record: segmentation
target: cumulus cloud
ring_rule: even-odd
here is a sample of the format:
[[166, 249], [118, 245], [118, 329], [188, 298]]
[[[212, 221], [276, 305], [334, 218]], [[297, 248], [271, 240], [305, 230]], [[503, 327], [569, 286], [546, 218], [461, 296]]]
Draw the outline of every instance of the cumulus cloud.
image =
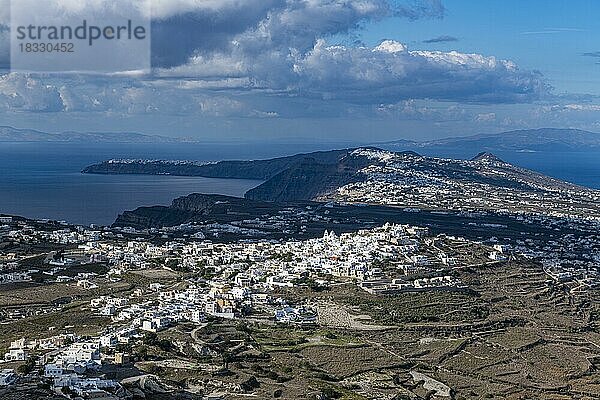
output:
[[46, 85], [38, 80], [13, 74], [0, 76], [0, 102], [3, 108], [14, 109], [36, 112], [56, 112], [64, 110], [64, 105], [57, 88]]
[[160, 12], [152, 22], [152, 61], [154, 67], [171, 67], [185, 64], [193, 55], [206, 55], [231, 46], [231, 42], [238, 35], [254, 28], [262, 21], [268, 19], [271, 14], [283, 7], [284, 2], [280, 0], [249, 0], [244, 2], [236, 1], [211, 2], [191, 1], [181, 1], [158, 8]]
[[[123, 15], [133, 12], [143, 12], [147, 9], [152, 9], [152, 45], [153, 65], [157, 67], [171, 67], [183, 64], [193, 55], [205, 55], [231, 46], [235, 43], [240, 43], [250, 51], [258, 51], [262, 48], [297, 49], [302, 52], [310, 49], [318, 38], [330, 35], [342, 34], [358, 28], [362, 23], [392, 16], [399, 16], [411, 19], [443, 16], [444, 10], [440, 0], [309, 0], [145, 0], [121, 0], [117, 4]], [[36, 4], [38, 15], [56, 16], [65, 13], [95, 13], [107, 7], [115, 7], [114, 1], [104, 0], [46, 0]], [[0, 20], [0, 24], [8, 24], [8, 0], [0, 0]]]
[[180, 74], [191, 76], [245, 79], [249, 88], [262, 88], [293, 96], [301, 95], [329, 100], [338, 99], [358, 103], [394, 103], [404, 99], [426, 98], [440, 100], [499, 103], [510, 102], [528, 102], [538, 98], [549, 88], [539, 73], [521, 70], [512, 62], [480, 55], [455, 52], [409, 51], [405, 44], [389, 40], [384, 41], [374, 48], [330, 45], [320, 38], [311, 49], [305, 53], [294, 51], [284, 53], [274, 50], [256, 54], [245, 52], [244, 48], [236, 49], [230, 53], [195, 58], [185, 66], [159, 72], [167, 76], [176, 76]]
[[491, 122], [496, 120], [496, 113], [492, 112], [488, 113], [481, 113], [476, 115], [475, 120], [475, 121], [480, 122]]
[[453, 121], [463, 121], [469, 119], [469, 113], [464, 109], [455, 104], [448, 105], [437, 103], [418, 101], [420, 100], [411, 99], [392, 104], [381, 104], [376, 107], [377, 114], [381, 116], [392, 117], [409, 120], [442, 122]]
[[[206, 112], [217, 107], [204, 101], [200, 107], [189, 106], [197, 103], [197, 97], [223, 95], [234, 97], [245, 92], [261, 93], [271, 97], [304, 98], [322, 101], [336, 101], [360, 105], [393, 104], [410, 99], [423, 99], [480, 103], [508, 103], [529, 102], [540, 98], [548, 89], [544, 79], [538, 73], [520, 70], [514, 63], [480, 55], [454, 52], [411, 51], [403, 44], [387, 40], [372, 48], [360, 47], [330, 46], [323, 40], [318, 40], [312, 49], [305, 53], [293, 51], [286, 54], [275, 50], [250, 55], [242, 49], [226, 53], [192, 57], [190, 62], [182, 66], [157, 70], [156, 75], [147, 80], [116, 78], [93, 79], [82, 77], [68, 84], [59, 82], [57, 78], [34, 78], [13, 74], [7, 75], [4, 80], [13, 84], [0, 86], [0, 94], [4, 94], [4, 99], [30, 99], [17, 102], [11, 101], [11, 107], [23, 108], [33, 111], [104, 111], [121, 109], [133, 113], [153, 111], [168, 113]], [[247, 114], [253, 112], [235, 106], [235, 102], [219, 102], [221, 106], [229, 110], [239, 110]], [[35, 98], [52, 100], [48, 107], [32, 106]], [[56, 91], [64, 102], [61, 108], [49, 93]], [[22, 80], [30, 83], [16, 85]], [[232, 114], [224, 111], [221, 116]]]
[[274, 110], [258, 108], [241, 98], [235, 98], [235, 93], [218, 94], [204, 88], [187, 87], [162, 81], [144, 81], [122, 78], [117, 80], [110, 78], [97, 78], [92, 82], [86, 76], [74, 77], [66, 84], [62, 79], [21, 74], [8, 74], [0, 77], [0, 109], [16, 111], [39, 112], [98, 112], [122, 115], [158, 114], [173, 115], [202, 115], [214, 117], [226, 117], [231, 116], [242, 117], [271, 118], [279, 115]]
[[[479, 103], [505, 103], [530, 102], [542, 96], [549, 88], [540, 73], [521, 70], [512, 62], [478, 54], [411, 50], [401, 42], [386, 39], [375, 47], [334, 45], [327, 43], [334, 37], [355, 31], [366, 22], [396, 16], [412, 19], [442, 17], [445, 9], [439, 0], [164, 0], [153, 0], [153, 74], [145, 79], [82, 77], [65, 78], [8, 74], [0, 79], [0, 101], [4, 108], [32, 111], [80, 111], [181, 114], [186, 113], [217, 116], [273, 117], [280, 114], [265, 101], [257, 101], [258, 96], [270, 99], [305, 99], [316, 103], [315, 110], [326, 102], [336, 102], [373, 109], [385, 104], [396, 105], [414, 99]], [[78, 11], [84, 4], [98, 7], [107, 1], [48, 0], [39, 6], [59, 2], [63, 11]], [[119, 5], [135, 7], [138, 0], [123, 0]], [[449, 40], [448, 36], [430, 40]], [[0, 39], [0, 64], [3, 50]], [[417, 113], [425, 115], [427, 110], [420, 109]]]
[[391, 51], [389, 43], [385, 48], [349, 48], [338, 46], [327, 46], [320, 41], [311, 52], [297, 64], [297, 71], [302, 78], [299, 82], [301, 89], [311, 92], [325, 92], [327, 96], [341, 96], [357, 101], [393, 100], [411, 98], [428, 98], [438, 100], [486, 102], [515, 102], [535, 100], [546, 87], [540, 74], [520, 71], [514, 63], [480, 55], [454, 52], [407, 51], [401, 45]]

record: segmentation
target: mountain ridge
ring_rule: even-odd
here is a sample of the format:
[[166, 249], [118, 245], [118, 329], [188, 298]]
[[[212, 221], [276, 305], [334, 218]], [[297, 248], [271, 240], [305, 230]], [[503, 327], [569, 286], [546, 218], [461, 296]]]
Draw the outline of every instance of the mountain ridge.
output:
[[422, 181], [441, 179], [526, 190], [536, 190], [543, 185], [546, 191], [555, 188], [568, 188], [573, 190], [579, 186], [540, 174], [505, 162], [490, 152], [480, 153], [470, 161], [445, 159], [420, 155], [414, 151], [395, 152], [369, 147], [367, 148], [347, 149], [347, 153], [334, 164], [303, 163], [274, 176], [259, 186], [248, 191], [244, 197], [255, 200], [276, 201], [311, 200], [322, 198], [332, 201], [331, 192], [347, 185], [381, 179], [388, 180], [406, 176], [418, 175]]
[[564, 151], [581, 151], [600, 150], [600, 133], [596, 133], [577, 129], [539, 128], [540, 129], [518, 130], [508, 131], [499, 133], [479, 134], [471, 136], [461, 136], [425, 141], [412, 141], [404, 139], [379, 143], [376, 145], [389, 150], [414, 150], [425, 149], [429, 150], [460, 149], [466, 152], [503, 151], [547, 151], [551, 152]]
[[132, 132], [81, 132], [69, 131], [58, 133], [49, 133], [31, 129], [20, 129], [7, 126], [0, 126], [0, 142], [13, 142], [58, 143], [156, 143], [171, 143], [182, 142], [184, 140], [155, 135], [149, 135]]
[[[361, 170], [390, 158], [396, 158], [406, 166], [425, 168], [437, 163], [437, 168], [442, 168], [449, 177], [459, 177], [463, 180], [473, 179], [481, 183], [506, 181], [499, 174], [493, 178], [477, 172], [475, 166], [479, 165], [504, 169], [503, 174], [513, 175], [512, 186], [522, 184], [523, 176], [534, 177], [539, 181], [550, 182], [557, 187], [580, 187], [575, 185], [506, 163], [491, 152], [481, 152], [469, 160], [454, 160], [424, 156], [412, 150], [397, 152], [369, 146], [365, 147], [297, 154], [290, 156], [259, 160], [237, 160], [202, 163], [183, 161], [149, 160], [110, 160], [86, 167], [81, 173], [98, 174], [133, 174], [156, 175], [193, 176], [227, 179], [251, 179], [264, 181], [262, 184], [248, 191], [245, 196], [250, 199], [272, 201], [312, 200], [331, 188], [346, 185], [362, 179], [358, 174]], [[374, 161], [374, 157], [382, 157], [382, 160]], [[433, 170], [436, 174], [441, 171]]]
[[[390, 141], [373, 143], [369, 145], [389, 150], [411, 150], [415, 151], [426, 150], [460, 149], [474, 154], [484, 151], [583, 151], [581, 152], [600, 150], [600, 134], [579, 129], [545, 128], [524, 130], [516, 130], [497, 133], [485, 133], [469, 136], [460, 136], [424, 141], [401, 139]], [[133, 132], [83, 132], [69, 131], [58, 133], [50, 133], [32, 129], [22, 129], [0, 125], [0, 142], [17, 142], [102, 143], [200, 143], [202, 141], [189, 138], [178, 138], [156, 135], [151, 135]], [[354, 147], [365, 147], [363, 143]]]
[[[462, 211], [469, 210], [505, 211], [510, 213], [543, 214], [581, 218], [600, 218], [600, 191], [589, 189], [510, 164], [489, 152], [482, 152], [470, 160], [461, 160], [423, 156], [413, 151], [397, 152], [370, 147], [303, 154], [275, 159], [238, 162], [222, 162], [208, 165], [207, 169], [194, 170], [202, 176], [236, 178], [248, 177], [261, 178], [265, 181], [247, 192], [244, 197], [247, 201], [256, 202], [256, 208], [268, 204], [279, 205], [294, 202], [311, 202], [347, 204], [367, 204], [421, 209]], [[169, 219], [186, 220], [193, 214], [203, 213], [206, 205], [200, 200], [201, 211], [188, 204], [180, 207], [174, 205], [164, 212], [170, 215]], [[123, 172], [150, 165], [131, 161], [122, 165], [112, 161], [112, 170]], [[159, 167], [191, 167], [172, 162], [164, 165], [159, 163]], [[191, 164], [195, 168], [203, 168], [207, 166]], [[157, 167], [150, 161], [151, 168]]]

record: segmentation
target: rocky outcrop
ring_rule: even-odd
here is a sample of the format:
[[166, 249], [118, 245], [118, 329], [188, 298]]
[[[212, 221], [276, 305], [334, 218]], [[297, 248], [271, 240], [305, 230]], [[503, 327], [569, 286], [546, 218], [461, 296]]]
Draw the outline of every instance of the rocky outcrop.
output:
[[112, 226], [117, 227], [132, 227], [138, 229], [180, 225], [185, 223], [210, 221], [222, 223], [240, 219], [252, 219], [264, 215], [273, 215], [284, 208], [287, 204], [258, 201], [221, 195], [203, 194], [193, 194], [175, 199], [169, 207], [162, 206], [146, 207], [141, 207], [131, 211], [127, 211], [120, 215]]
[[153, 227], [174, 226], [182, 224], [193, 218], [193, 213], [188, 211], [175, 209], [170, 207], [158, 206], [151, 207], [141, 207], [132, 211], [125, 211], [123, 214], [119, 215], [113, 226], [126, 227], [132, 227], [137, 229], [141, 229]]

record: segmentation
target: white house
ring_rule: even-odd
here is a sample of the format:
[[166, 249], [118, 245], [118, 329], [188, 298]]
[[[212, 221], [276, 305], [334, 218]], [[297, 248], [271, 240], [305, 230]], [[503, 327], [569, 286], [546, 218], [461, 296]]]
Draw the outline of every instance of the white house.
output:
[[5, 361], [26, 361], [28, 357], [28, 355], [26, 351], [20, 348], [18, 349], [10, 349], [9, 352], [5, 353], [4, 357]]
[[117, 345], [118, 341], [116, 336], [111, 334], [106, 334], [108, 335], [102, 335], [100, 338], [100, 345], [104, 347], [112, 347]]
[[144, 320], [142, 323], [141, 329], [145, 331], [154, 332], [158, 332], [164, 329], [170, 324], [170, 320], [167, 318], [163, 317], [159, 317], [157, 318], [153, 318], [150, 320]]
[[195, 309], [197, 310], [192, 310], [190, 313], [190, 319], [192, 322], [199, 323], [205, 322], [206, 319], [205, 314], [203, 311], [199, 310]]
[[99, 311], [99, 315], [104, 316], [112, 316], [116, 313], [116, 309], [115, 306], [107, 304]]
[[427, 256], [423, 255], [414, 255], [410, 257], [412, 262], [416, 265], [419, 266], [425, 266], [430, 264], [430, 262]]
[[100, 360], [99, 343], [95, 342], [82, 342], [78, 343], [74, 343], [60, 355], [64, 363], [71, 364], [69, 363], [86, 362], [93, 362], [99, 364]]
[[489, 259], [496, 261], [502, 261], [507, 259], [506, 256], [505, 256], [499, 252], [495, 251], [493, 251], [489, 253]]
[[510, 251], [510, 247], [506, 245], [498, 244], [496, 244], [492, 247], [498, 252], [504, 254]]

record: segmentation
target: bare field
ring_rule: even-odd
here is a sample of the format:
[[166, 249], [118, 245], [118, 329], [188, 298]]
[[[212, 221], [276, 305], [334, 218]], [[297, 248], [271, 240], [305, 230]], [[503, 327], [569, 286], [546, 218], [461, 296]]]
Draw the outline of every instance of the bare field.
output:
[[73, 284], [53, 284], [47, 285], [26, 284], [4, 287], [0, 287], [0, 307], [34, 304], [48, 304], [65, 297], [81, 295], [85, 291]]
[[[368, 346], [357, 349], [336, 349], [324, 347], [311, 347], [302, 350], [298, 356], [334, 381], [339, 393], [349, 389], [365, 398], [386, 398], [386, 393], [405, 394], [409, 396], [425, 396], [424, 387], [407, 374], [411, 371], [419, 371], [451, 388], [452, 399], [497, 398], [530, 399], [600, 398], [600, 375], [597, 371], [600, 358], [600, 335], [597, 330], [600, 305], [597, 293], [592, 291], [582, 295], [574, 295], [549, 282], [539, 266], [526, 263], [504, 263], [459, 272], [459, 277], [474, 290], [472, 294], [443, 293], [414, 293], [396, 296], [376, 297], [349, 286], [342, 286], [320, 293], [298, 290], [286, 293], [287, 297], [296, 301], [329, 304], [325, 322]], [[361, 323], [386, 326], [385, 330], [367, 330], [349, 323], [363, 313], [372, 316]]]

